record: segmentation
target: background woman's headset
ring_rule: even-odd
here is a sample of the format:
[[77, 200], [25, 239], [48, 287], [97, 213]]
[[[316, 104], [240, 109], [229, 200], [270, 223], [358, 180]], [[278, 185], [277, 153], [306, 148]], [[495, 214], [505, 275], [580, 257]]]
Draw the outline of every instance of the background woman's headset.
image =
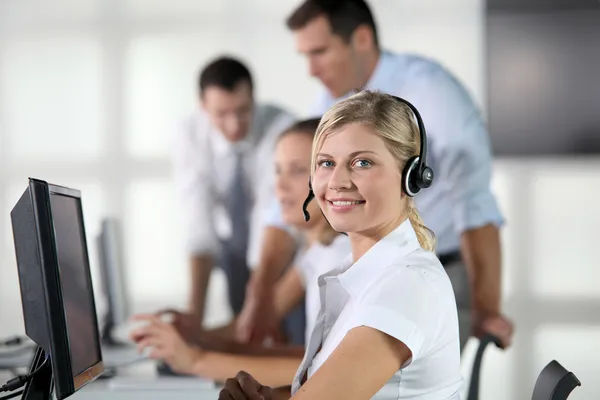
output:
[[[427, 146], [427, 140], [425, 128], [419, 112], [411, 103], [404, 99], [396, 96], [390, 96], [397, 101], [409, 107], [412, 111], [416, 118], [420, 136], [420, 155], [412, 157], [408, 160], [404, 168], [402, 176], [402, 189], [409, 197], [413, 197], [423, 189], [430, 187], [433, 182], [434, 176], [434, 171], [426, 164]], [[303, 204], [303, 212], [305, 221], [310, 221], [310, 215], [307, 209], [308, 205], [314, 196], [310, 179], [309, 180], [309, 192], [307, 197]]]

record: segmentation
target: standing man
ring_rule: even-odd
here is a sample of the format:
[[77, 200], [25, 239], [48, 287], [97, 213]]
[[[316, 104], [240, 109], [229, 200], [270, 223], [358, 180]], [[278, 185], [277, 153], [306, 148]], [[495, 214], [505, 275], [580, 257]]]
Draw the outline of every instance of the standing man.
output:
[[[437, 174], [432, 187], [418, 195], [415, 200], [426, 225], [435, 232], [437, 239], [437, 254], [453, 282], [459, 312], [461, 349], [471, 334], [479, 336], [486, 331], [499, 337], [505, 347], [511, 343], [513, 325], [501, 312], [501, 257], [499, 228], [504, 222], [490, 188], [492, 157], [486, 128], [480, 113], [466, 90], [450, 73], [437, 63], [417, 56], [396, 54], [382, 50], [379, 45], [376, 26], [371, 11], [364, 0], [329, 1], [325, 0], [306, 0], [288, 17], [287, 26], [293, 32], [297, 48], [307, 59], [310, 73], [324, 84], [313, 105], [312, 114], [319, 116], [335, 103], [361, 88], [383, 91], [407, 99], [420, 111], [428, 133], [428, 163]], [[275, 265], [261, 264], [252, 280], [252, 287], [237, 328], [238, 334], [242, 339], [259, 338], [276, 326], [270, 320], [269, 291], [278, 272]], [[280, 211], [274, 208], [270, 222], [272, 231], [280, 230], [279, 240], [283, 241], [284, 233], [280, 226]], [[271, 247], [265, 242], [265, 252]], [[287, 241], [294, 240], [286, 234]]]
[[[275, 106], [255, 104], [253, 96], [253, 81], [249, 70], [238, 60], [226, 56], [214, 60], [205, 66], [198, 79], [199, 110], [184, 121], [175, 142], [174, 162], [175, 178], [185, 225], [185, 237], [190, 266], [191, 293], [189, 307], [194, 320], [201, 325], [204, 317], [207, 287], [213, 264], [221, 267], [227, 279], [229, 303], [235, 316], [241, 311], [250, 272], [249, 265], [254, 265], [264, 221], [264, 212], [274, 194], [274, 171], [272, 159], [273, 148], [278, 135], [294, 122], [293, 117], [282, 109]], [[288, 260], [282, 259], [281, 265]]]

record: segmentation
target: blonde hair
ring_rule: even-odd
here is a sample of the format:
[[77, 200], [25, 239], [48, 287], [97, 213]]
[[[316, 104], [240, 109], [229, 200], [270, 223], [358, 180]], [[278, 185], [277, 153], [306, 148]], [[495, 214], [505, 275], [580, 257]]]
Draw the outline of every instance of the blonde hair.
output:
[[[411, 110], [404, 104], [399, 102], [391, 96], [383, 93], [365, 90], [337, 103], [324, 114], [318, 128], [313, 142], [311, 164], [311, 178], [316, 168], [316, 156], [328, 134], [337, 131], [348, 124], [357, 123], [369, 128], [382, 138], [387, 148], [395, 159], [401, 172], [410, 158], [419, 154], [420, 148], [420, 135]], [[407, 198], [407, 214], [422, 248], [429, 251], [435, 251], [435, 235], [424, 223], [416, 208], [413, 198]]]

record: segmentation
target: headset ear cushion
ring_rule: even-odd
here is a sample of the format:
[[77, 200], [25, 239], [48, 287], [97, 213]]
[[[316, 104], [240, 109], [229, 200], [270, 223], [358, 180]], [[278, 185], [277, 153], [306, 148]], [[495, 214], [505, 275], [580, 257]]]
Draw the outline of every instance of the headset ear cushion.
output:
[[408, 160], [403, 171], [402, 182], [402, 186], [404, 191], [408, 196], [412, 197], [416, 195], [420, 190], [420, 189], [417, 183], [418, 179], [418, 175], [419, 157], [415, 156]]

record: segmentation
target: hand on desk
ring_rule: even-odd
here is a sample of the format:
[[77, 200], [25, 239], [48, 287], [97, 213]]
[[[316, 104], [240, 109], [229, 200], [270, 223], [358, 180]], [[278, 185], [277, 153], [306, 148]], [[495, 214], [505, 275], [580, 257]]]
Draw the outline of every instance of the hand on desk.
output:
[[277, 398], [273, 389], [262, 385], [249, 374], [241, 370], [234, 378], [227, 379], [224, 386], [219, 395], [219, 400], [229, 400], [233, 399], [240, 400], [276, 400]]
[[193, 374], [195, 363], [202, 358], [204, 351], [198, 347], [187, 344], [174, 325], [163, 321], [157, 315], [140, 315], [133, 318], [139, 321], [144, 321], [149, 324], [133, 331], [130, 334], [132, 340], [136, 342], [140, 353], [150, 348], [149, 358], [156, 359], [166, 362], [173, 371], [183, 374]]

